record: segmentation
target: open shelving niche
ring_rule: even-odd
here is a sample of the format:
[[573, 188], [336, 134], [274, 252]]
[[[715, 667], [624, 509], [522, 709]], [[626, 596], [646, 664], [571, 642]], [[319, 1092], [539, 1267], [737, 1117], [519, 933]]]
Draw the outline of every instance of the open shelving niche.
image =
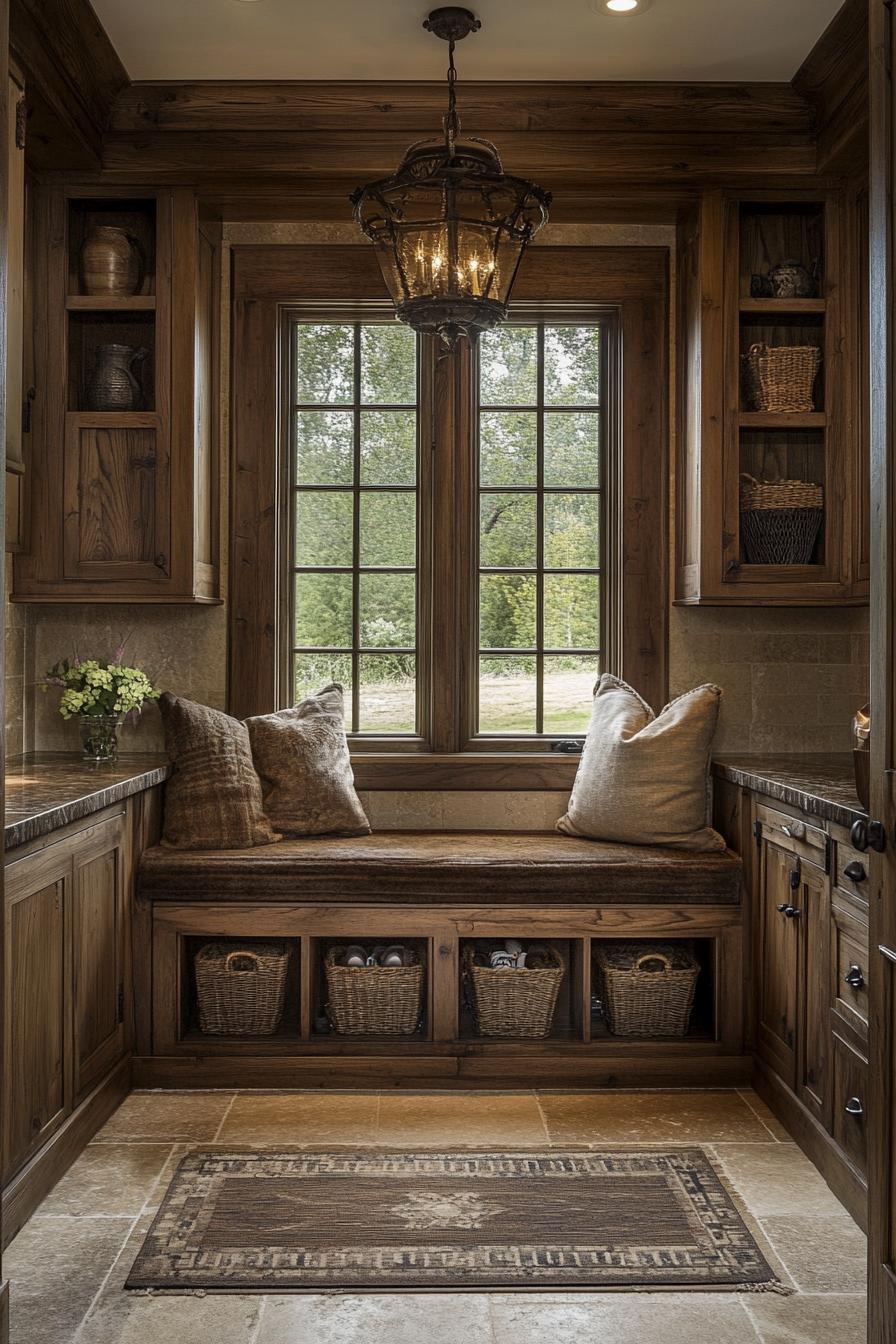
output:
[[[617, 1050], [718, 1042], [718, 940], [713, 937], [686, 939], [701, 965], [689, 1031], [685, 1037], [637, 1037], [611, 1033], [603, 1015], [596, 1009], [597, 981], [593, 966], [591, 937], [552, 938], [532, 937], [524, 941], [546, 943], [561, 951], [566, 967], [548, 1038], [486, 1037], [477, 1030], [463, 974], [463, 948], [470, 942], [481, 945], [503, 942], [503, 935], [457, 940], [456, 957], [440, 955], [444, 940], [398, 933], [393, 936], [365, 933], [362, 926], [359, 932], [340, 936], [302, 935], [298, 936], [230, 937], [191, 934], [180, 939], [178, 1048], [192, 1054], [337, 1054], [391, 1051], [428, 1052], [438, 1045], [469, 1050], [582, 1047]], [[329, 946], [353, 944], [400, 942], [415, 949], [424, 962], [425, 972], [421, 1024], [415, 1033], [398, 1036], [349, 1036], [321, 1029], [327, 994], [322, 960]], [[200, 947], [211, 941], [243, 946], [264, 942], [285, 942], [290, 951], [283, 1019], [276, 1034], [211, 1036], [200, 1031], [193, 960]], [[439, 971], [452, 973], [457, 1004], [456, 1033], [449, 1038], [435, 1036], [433, 1001], [435, 991], [434, 956], [443, 963]]]
[[[824, 516], [808, 569], [823, 567], [830, 547], [830, 469], [828, 398], [828, 284], [825, 260], [826, 224], [824, 203], [815, 201], [754, 203], [741, 200], [737, 206], [738, 304], [738, 414], [736, 420], [738, 472], [762, 481], [801, 480], [820, 485], [824, 488]], [[799, 413], [765, 412], [747, 404], [741, 361], [755, 343], [777, 346], [815, 345], [821, 350], [821, 365], [815, 382], [813, 410]], [[776, 264], [793, 259], [815, 270], [818, 294], [808, 298], [764, 298], [751, 296], [751, 276], [768, 273]], [[748, 564], [741, 535], [739, 546], [740, 568], [746, 571], [768, 568]], [[781, 565], [773, 567], [783, 571], [807, 567]]]

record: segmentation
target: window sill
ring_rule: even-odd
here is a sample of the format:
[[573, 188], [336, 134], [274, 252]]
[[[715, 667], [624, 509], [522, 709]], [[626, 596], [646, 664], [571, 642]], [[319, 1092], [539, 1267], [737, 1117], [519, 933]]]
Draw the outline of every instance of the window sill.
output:
[[568, 791], [572, 785], [581, 756], [562, 756], [543, 751], [526, 753], [488, 752], [445, 754], [356, 753], [351, 756], [356, 787], [361, 790], [470, 791]]

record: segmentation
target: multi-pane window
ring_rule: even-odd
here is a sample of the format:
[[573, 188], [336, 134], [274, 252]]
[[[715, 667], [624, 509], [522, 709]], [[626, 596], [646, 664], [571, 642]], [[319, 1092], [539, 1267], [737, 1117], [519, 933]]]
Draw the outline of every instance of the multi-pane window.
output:
[[342, 682], [347, 692], [347, 728], [354, 733], [411, 734], [417, 727], [418, 354], [415, 333], [394, 322], [295, 322], [291, 324], [292, 501], [293, 583], [290, 619], [292, 686], [298, 700], [330, 681]]
[[479, 630], [478, 733], [515, 736], [580, 734], [587, 728], [593, 686], [599, 671], [601, 640], [601, 411], [603, 338], [601, 325], [506, 325], [480, 338], [478, 438], [479, 525], [478, 586]]

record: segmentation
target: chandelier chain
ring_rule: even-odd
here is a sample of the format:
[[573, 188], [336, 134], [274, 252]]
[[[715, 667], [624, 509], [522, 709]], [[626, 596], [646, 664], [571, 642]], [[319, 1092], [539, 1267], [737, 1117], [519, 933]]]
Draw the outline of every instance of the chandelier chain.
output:
[[460, 122], [456, 107], [456, 94], [457, 72], [454, 59], [455, 41], [452, 37], [449, 42], [449, 63], [447, 72], [448, 94], [448, 111], [444, 122], [446, 139], [450, 155], [453, 157], [455, 152], [455, 142], [460, 130]]

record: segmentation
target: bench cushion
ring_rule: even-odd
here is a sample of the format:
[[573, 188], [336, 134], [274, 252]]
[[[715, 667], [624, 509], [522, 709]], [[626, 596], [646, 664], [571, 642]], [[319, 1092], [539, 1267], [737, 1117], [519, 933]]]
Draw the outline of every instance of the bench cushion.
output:
[[139, 872], [140, 897], [153, 901], [285, 902], [325, 900], [338, 903], [431, 904], [477, 903], [603, 903], [738, 904], [741, 900], [742, 864], [732, 851], [703, 853], [584, 840], [549, 833], [461, 832], [381, 832], [361, 838], [328, 837], [293, 839], [241, 851], [176, 851], [155, 846], [144, 853]]

